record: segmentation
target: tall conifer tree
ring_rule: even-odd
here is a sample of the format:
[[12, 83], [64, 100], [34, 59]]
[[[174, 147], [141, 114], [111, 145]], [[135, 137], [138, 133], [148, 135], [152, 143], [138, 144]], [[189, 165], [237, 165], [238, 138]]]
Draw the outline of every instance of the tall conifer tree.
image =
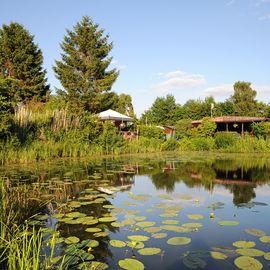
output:
[[98, 112], [104, 109], [104, 100], [110, 97], [109, 93], [113, 84], [118, 76], [116, 69], [107, 70], [113, 58], [108, 56], [113, 46], [108, 40], [109, 36], [104, 34], [104, 30], [99, 28], [99, 25], [94, 23], [89, 17], [83, 17], [82, 21], [78, 23], [74, 26], [73, 31], [68, 31], [61, 45], [63, 52], [61, 61], [56, 61], [55, 72], [62, 85], [67, 93], [68, 99], [73, 109], [80, 110], [86, 110], [92, 112]]
[[34, 42], [34, 38], [20, 23], [12, 23], [9, 25], [3, 25], [0, 31], [0, 74], [2, 78], [2, 83], [8, 86], [5, 88], [9, 91], [8, 95], [12, 103], [23, 102], [35, 98], [38, 100], [43, 100], [49, 91], [49, 87], [46, 83], [47, 79], [45, 77], [46, 71], [42, 69], [43, 59], [42, 52]]

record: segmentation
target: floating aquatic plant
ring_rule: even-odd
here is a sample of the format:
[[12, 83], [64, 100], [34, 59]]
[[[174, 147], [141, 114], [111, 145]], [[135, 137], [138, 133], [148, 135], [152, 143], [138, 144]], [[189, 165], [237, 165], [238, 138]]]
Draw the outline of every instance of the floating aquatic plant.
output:
[[127, 259], [121, 260], [118, 262], [119, 266], [123, 269], [130, 270], [143, 270], [144, 268], [144, 267], [143, 263], [135, 259], [125, 258]]
[[160, 253], [161, 251], [161, 249], [159, 248], [155, 248], [150, 247], [146, 248], [143, 248], [138, 250], [138, 252], [140, 255], [144, 255], [148, 256], [149, 255], [155, 255]]
[[251, 257], [245, 256], [240, 256], [234, 260], [234, 263], [239, 269], [244, 270], [260, 270], [264, 267], [263, 266], [258, 260]]
[[185, 245], [190, 243], [191, 241], [191, 239], [187, 237], [173, 237], [169, 239], [168, 238], [167, 243], [170, 245]]

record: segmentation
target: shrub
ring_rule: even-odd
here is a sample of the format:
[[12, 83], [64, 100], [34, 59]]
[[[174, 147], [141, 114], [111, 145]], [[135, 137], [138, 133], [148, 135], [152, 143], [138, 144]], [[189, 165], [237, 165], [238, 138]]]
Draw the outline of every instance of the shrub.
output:
[[172, 138], [168, 140], [163, 143], [161, 147], [162, 151], [172, 151], [176, 150], [179, 146], [179, 144], [177, 140], [173, 138]]
[[215, 147], [215, 143], [214, 139], [210, 137], [206, 138], [202, 137], [196, 137], [194, 138], [183, 138], [179, 143], [179, 147], [181, 151], [206, 151], [213, 150]]
[[267, 138], [265, 137], [270, 137], [270, 122], [262, 122], [258, 123], [254, 123], [251, 125], [252, 127], [253, 132], [256, 137], [258, 138], [262, 137]]
[[141, 137], [145, 137], [151, 139], [153, 138], [158, 139], [164, 139], [165, 137], [165, 135], [162, 129], [158, 127], [154, 126], [146, 126], [140, 125], [139, 128], [139, 134]]
[[191, 130], [193, 126], [192, 125], [192, 120], [190, 119], [182, 119], [177, 122], [176, 122], [175, 126], [176, 130], [176, 135], [178, 138], [182, 138], [188, 136], [190, 128]]
[[99, 145], [101, 146], [105, 153], [112, 153], [117, 151], [121, 151], [121, 149], [124, 145], [124, 142], [123, 137], [118, 134], [117, 133], [117, 129], [114, 124], [108, 121], [105, 121], [103, 125], [103, 129], [102, 133], [99, 138]]
[[215, 135], [215, 144], [218, 149], [224, 149], [228, 147], [233, 146], [237, 140], [237, 138], [239, 135], [235, 132], [217, 132]]
[[215, 122], [210, 118], [203, 118], [202, 123], [198, 126], [197, 131], [198, 131], [198, 135], [202, 137], [206, 137], [213, 136], [215, 132], [217, 126]]

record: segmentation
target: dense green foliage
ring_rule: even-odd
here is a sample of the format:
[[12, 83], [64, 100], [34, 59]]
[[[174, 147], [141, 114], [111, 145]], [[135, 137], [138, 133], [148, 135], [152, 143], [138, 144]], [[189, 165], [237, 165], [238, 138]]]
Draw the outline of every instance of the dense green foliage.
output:
[[[120, 94], [110, 91], [119, 74], [116, 69], [110, 69], [112, 44], [109, 40], [109, 35], [88, 17], [83, 17], [81, 21], [75, 25], [72, 30], [68, 30], [61, 45], [62, 51], [61, 60], [57, 61], [54, 70], [64, 89], [57, 89], [55, 95], [49, 95], [49, 88], [45, 77], [46, 71], [42, 69], [42, 52], [34, 42], [34, 38], [22, 25], [15, 23], [4, 25], [0, 31], [0, 159], [2, 163], [9, 162], [29, 162], [58, 157], [81, 157], [97, 154], [143, 153], [159, 151], [196, 151], [209, 150], [234, 152], [259, 151], [269, 151], [269, 138], [270, 130], [269, 123], [252, 124], [254, 137], [240, 137], [233, 134], [224, 132], [215, 134], [217, 125], [211, 120], [210, 116], [234, 115], [270, 116], [270, 105], [256, 100], [256, 91], [251, 88], [251, 84], [247, 82], [236, 82], [234, 86], [234, 94], [223, 102], [216, 102], [213, 97], [207, 97], [203, 100], [190, 99], [183, 105], [177, 103], [173, 95], [156, 98], [153, 104], [134, 125], [133, 131], [138, 131], [140, 136], [135, 136], [133, 140], [124, 140], [119, 129], [110, 122], [102, 123], [98, 121], [96, 113], [108, 109], [112, 109], [135, 118], [131, 96], [124, 93]], [[167, 140], [162, 125], [170, 125], [176, 127], [176, 138]], [[193, 127], [191, 121], [203, 119], [201, 124], [197, 127]]]
[[67, 93], [67, 98], [72, 108], [77, 111], [99, 112], [111, 107], [114, 93], [110, 93], [111, 88], [118, 76], [118, 73], [115, 69], [107, 70], [112, 60], [112, 58], [108, 56], [113, 46], [108, 40], [109, 36], [104, 34], [104, 29], [99, 29], [99, 25], [94, 23], [89, 17], [83, 17], [82, 21], [76, 24], [73, 31], [68, 30], [61, 45], [63, 52], [61, 61], [56, 61], [55, 72], [62, 85]]
[[180, 105], [176, 104], [175, 98], [171, 95], [167, 95], [166, 97], [158, 97], [154, 102], [150, 109], [145, 112], [142, 116], [140, 120], [141, 124], [172, 124], [176, 122], [177, 120], [182, 118], [181, 113], [182, 113]]
[[255, 99], [256, 95], [256, 91], [251, 88], [251, 83], [247, 82], [241, 82], [239, 81], [234, 84], [234, 94], [232, 97], [233, 102], [235, 107], [235, 113], [240, 116], [254, 116], [258, 115], [257, 107], [257, 103]]
[[34, 42], [34, 37], [20, 24], [16, 23], [12, 23], [9, 25], [3, 25], [0, 31], [0, 88], [3, 84], [6, 90], [5, 95], [8, 96], [13, 105], [15, 105], [19, 102], [21, 102], [35, 98], [38, 100], [44, 100], [49, 90], [49, 86], [47, 85], [45, 76], [46, 72], [42, 69], [43, 59], [42, 52]]
[[238, 134], [234, 132], [217, 132], [215, 135], [215, 143], [217, 148], [220, 149], [225, 149], [229, 147], [232, 147], [237, 141]]

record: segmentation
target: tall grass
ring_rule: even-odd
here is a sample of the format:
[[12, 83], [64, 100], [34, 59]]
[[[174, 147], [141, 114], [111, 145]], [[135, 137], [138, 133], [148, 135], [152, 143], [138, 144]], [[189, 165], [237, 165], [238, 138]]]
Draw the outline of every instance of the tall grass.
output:
[[14, 270], [23, 269], [27, 270], [29, 269], [36, 270], [40, 269], [40, 261], [42, 242], [42, 234], [40, 230], [36, 230], [34, 227], [29, 232], [29, 228], [26, 226], [19, 226], [16, 231], [13, 232], [8, 239], [1, 239], [3, 250], [1, 255], [2, 259], [7, 263], [9, 270]]
[[[31, 214], [23, 210], [31, 208], [31, 200], [33, 193], [24, 186], [14, 189], [9, 185], [8, 180], [4, 181], [0, 178], [0, 257], [0, 267], [10, 270], [27, 270], [50, 269], [55, 269], [55, 263], [54, 259], [55, 253], [55, 236], [53, 233], [51, 240], [47, 242], [49, 246], [45, 246], [51, 250], [50, 254], [46, 254], [43, 248], [45, 244], [42, 231], [42, 228], [29, 227], [27, 220]], [[57, 261], [57, 269], [62, 269], [64, 264], [64, 257]], [[39, 210], [39, 206], [35, 207]]]

